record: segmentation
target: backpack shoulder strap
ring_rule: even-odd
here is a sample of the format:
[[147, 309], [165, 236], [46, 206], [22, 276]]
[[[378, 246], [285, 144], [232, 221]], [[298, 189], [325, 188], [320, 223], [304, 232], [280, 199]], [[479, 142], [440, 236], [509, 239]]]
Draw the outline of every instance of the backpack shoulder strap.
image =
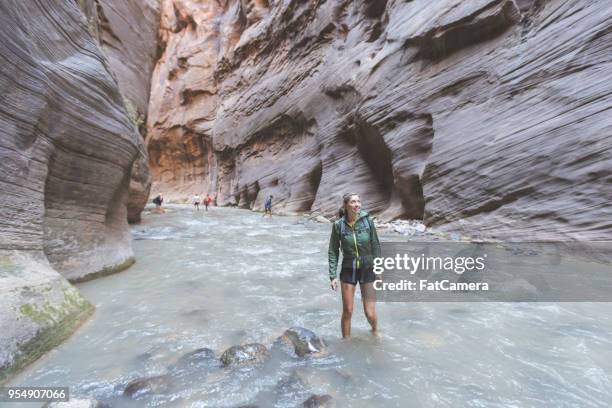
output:
[[362, 224], [368, 233], [370, 232], [371, 227], [369, 215], [368, 216], [361, 218], [361, 220]]

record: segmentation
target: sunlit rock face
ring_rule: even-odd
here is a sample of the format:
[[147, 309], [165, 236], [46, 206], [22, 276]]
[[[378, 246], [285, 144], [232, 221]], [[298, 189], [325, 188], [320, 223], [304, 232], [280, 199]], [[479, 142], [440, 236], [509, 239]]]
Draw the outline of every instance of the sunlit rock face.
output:
[[142, 182], [141, 189], [148, 189], [148, 169], [143, 141], [128, 116], [116, 83], [87, 27], [86, 20], [75, 2], [55, 0], [35, 1], [5, 0], [0, 5], [0, 54], [3, 62], [0, 66], [0, 156], [0, 208], [2, 215], [0, 219], [0, 382], [9, 374], [36, 358], [66, 337], [91, 310], [91, 306], [64, 278], [77, 281], [118, 270], [133, 262], [127, 219], [130, 184]]
[[243, 207], [261, 209], [268, 194], [273, 194], [275, 211], [319, 210], [330, 216], [339, 208], [341, 194], [350, 191], [360, 193], [366, 208], [382, 219], [423, 218], [428, 225], [487, 237], [532, 239], [563, 238], [599, 239], [612, 237], [610, 194], [612, 77], [609, 52], [612, 8], [597, 2], [581, 1], [442, 0], [270, 1], [228, 1], [162, 0], [160, 37], [160, 58], [153, 74], [147, 127], [149, 134], [147, 141], [156, 189], [180, 198], [196, 192], [216, 194], [220, 205], [235, 203]]

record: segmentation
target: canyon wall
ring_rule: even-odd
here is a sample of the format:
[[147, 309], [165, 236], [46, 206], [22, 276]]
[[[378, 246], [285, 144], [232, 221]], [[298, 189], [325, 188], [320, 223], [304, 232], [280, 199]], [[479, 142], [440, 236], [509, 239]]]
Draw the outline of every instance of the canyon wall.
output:
[[[108, 69], [118, 84], [129, 119], [139, 130], [144, 139], [146, 133], [146, 118], [149, 100], [151, 75], [157, 59], [157, 39], [159, 27], [159, 0], [78, 0], [79, 5], [86, 17], [89, 30], [103, 54]], [[144, 148], [133, 168], [128, 203], [128, 222], [140, 223], [140, 214], [147, 201], [151, 182], [148, 167], [148, 156]]]
[[86, 20], [75, 2], [56, 0], [7, 0], [0, 3], [0, 58], [0, 88], [2, 99], [0, 106], [0, 196], [0, 246], [0, 382], [63, 340], [91, 313], [92, 307], [67, 280], [78, 281], [122, 269], [134, 262], [127, 222], [128, 206], [136, 217], [147, 199], [129, 197], [131, 192], [141, 195], [148, 191], [150, 180], [143, 141], [129, 117], [116, 82], [107, 68], [107, 64], [88, 30]]
[[245, 0], [205, 1], [189, 0], [161, 0], [160, 57], [153, 73], [147, 124], [147, 145], [156, 189], [173, 198], [185, 198], [194, 193], [215, 194], [219, 205], [236, 204], [246, 208], [261, 209], [266, 196], [273, 194], [275, 212], [318, 211], [332, 216], [339, 206], [342, 192], [360, 192], [366, 208], [384, 220], [402, 217], [424, 219], [428, 225], [478, 236], [510, 239], [611, 239], [612, 231], [611, 186], [612, 77], [610, 46], [612, 42], [612, 9], [600, 2], [551, 0], [438, 0], [357, 0], [353, 1]]

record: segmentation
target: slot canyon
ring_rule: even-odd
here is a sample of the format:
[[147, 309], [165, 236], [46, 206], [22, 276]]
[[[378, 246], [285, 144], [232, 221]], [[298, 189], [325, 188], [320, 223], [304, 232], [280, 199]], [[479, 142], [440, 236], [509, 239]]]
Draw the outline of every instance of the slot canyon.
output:
[[515, 241], [604, 241], [612, 239], [612, 9], [601, 2], [553, 0], [167, 0], [4, 0], [0, 5], [0, 91], [0, 195], [0, 309], [0, 383], [66, 339], [94, 310], [73, 284], [120, 271], [135, 263], [129, 224], [139, 223], [144, 206], [159, 192], [170, 202], [189, 202], [194, 194], [214, 196], [216, 205], [262, 211], [267, 197], [273, 194], [275, 212], [282, 215], [313, 213], [334, 218], [346, 192], [359, 193], [365, 207], [380, 223], [401, 219], [417, 220], [440, 231], [488, 239]]

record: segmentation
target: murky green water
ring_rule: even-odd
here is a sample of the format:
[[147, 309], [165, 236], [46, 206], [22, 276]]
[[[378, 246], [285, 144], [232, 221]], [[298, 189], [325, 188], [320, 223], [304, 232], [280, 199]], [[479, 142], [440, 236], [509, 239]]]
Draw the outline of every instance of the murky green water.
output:
[[[196, 212], [185, 206], [163, 215], [144, 215], [142, 224], [133, 228], [136, 265], [124, 272], [77, 286], [97, 308], [95, 315], [77, 333], [14, 380], [11, 385], [70, 386], [73, 395], [91, 395], [116, 407], [159, 406], [182, 407], [233, 407], [252, 402], [264, 407], [294, 407], [314, 393], [332, 395], [338, 407], [607, 407], [612, 399], [612, 303], [556, 304], [498, 303], [399, 303], [377, 304], [382, 339], [373, 339], [361, 310], [356, 303], [351, 342], [339, 340], [340, 296], [328, 288], [326, 253], [330, 225], [303, 223], [299, 217], [278, 217], [262, 219], [260, 214], [242, 210], [213, 208], [210, 212]], [[302, 359], [276, 353], [264, 366], [235, 369], [212, 367], [172, 367], [181, 355], [201, 347], [213, 348], [218, 355], [232, 345], [258, 341], [268, 346], [290, 326], [304, 326], [326, 338], [331, 352], [326, 358]], [[121, 396], [127, 383], [134, 378], [169, 373], [174, 381], [168, 393], [144, 397], [134, 401]], [[285, 381], [297, 368], [303, 381]]]

